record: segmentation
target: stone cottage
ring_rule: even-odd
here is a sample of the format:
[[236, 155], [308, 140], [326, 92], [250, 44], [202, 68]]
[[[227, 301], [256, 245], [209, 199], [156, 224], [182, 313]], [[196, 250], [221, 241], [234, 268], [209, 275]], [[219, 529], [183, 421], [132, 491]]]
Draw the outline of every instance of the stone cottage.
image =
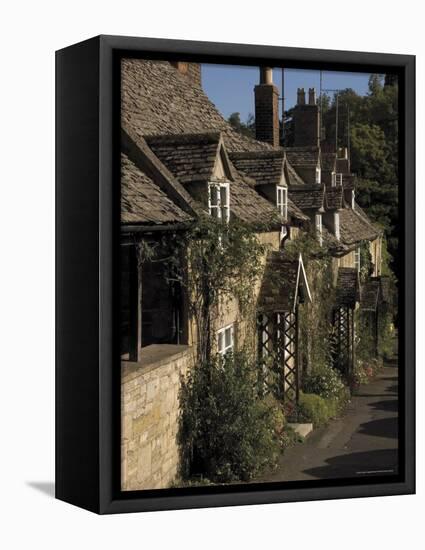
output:
[[[178, 283], [170, 284], [164, 276], [164, 263], [139, 258], [144, 245], [161, 250], [170, 235], [185, 231], [193, 219], [206, 214], [228, 223], [233, 218], [254, 226], [261, 220], [274, 220], [265, 230], [257, 230], [258, 240], [269, 245], [269, 252], [264, 261], [264, 275], [257, 288], [256, 339], [259, 358], [279, 349], [283, 376], [282, 398], [297, 402], [300, 382], [298, 339], [300, 307], [314, 300], [302, 256], [287, 259], [284, 244], [306, 233], [314, 234], [320, 247], [332, 258], [336, 296], [333, 320], [339, 336], [340, 354], [346, 362], [340, 367], [348, 372], [354, 361], [354, 310], [360, 306], [375, 312], [381, 292], [381, 233], [368, 219], [355, 201], [355, 177], [351, 174], [347, 150], [324, 150], [319, 140], [319, 111], [314, 90], [309, 90], [307, 103], [303, 89], [298, 91], [298, 103], [294, 111], [295, 143], [292, 148], [282, 148], [279, 143], [278, 91], [272, 80], [272, 68], [261, 68], [259, 84], [254, 88], [256, 139], [241, 135], [224, 119], [203, 91], [200, 64], [127, 59], [122, 61], [121, 218], [122, 490], [163, 488], [172, 484], [178, 472], [179, 457], [176, 439], [179, 412], [178, 395], [181, 376], [196, 364], [197, 334], [184, 291]], [[222, 354], [240, 347], [253, 320], [243, 318], [235, 302], [219, 311], [212, 330], [212, 350]], [[359, 281], [361, 246], [368, 242], [373, 269], [363, 294]], [[269, 270], [280, 274], [278, 284], [270, 284]]]

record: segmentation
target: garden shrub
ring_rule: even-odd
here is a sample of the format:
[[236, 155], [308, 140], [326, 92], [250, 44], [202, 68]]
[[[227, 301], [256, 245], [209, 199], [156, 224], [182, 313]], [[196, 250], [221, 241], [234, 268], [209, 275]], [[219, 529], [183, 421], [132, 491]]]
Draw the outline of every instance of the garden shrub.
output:
[[325, 398], [339, 399], [344, 390], [345, 387], [338, 372], [331, 367], [321, 367], [304, 376], [303, 385], [305, 393], [313, 394], [313, 393]]
[[374, 358], [366, 360], [357, 359], [354, 369], [353, 377], [354, 379], [354, 387], [357, 388], [362, 384], [367, 384], [374, 379], [383, 367], [383, 362], [381, 358]]
[[300, 396], [298, 408], [298, 420], [301, 422], [312, 422], [316, 428], [327, 424], [329, 420], [340, 415], [347, 403], [349, 398], [349, 393], [347, 388], [343, 387], [338, 398], [324, 398], [319, 395], [300, 392]]
[[248, 481], [263, 470], [276, 464], [280, 451], [279, 430], [283, 429], [283, 417], [280, 410], [268, 399], [259, 398], [255, 390], [255, 376], [251, 361], [245, 353], [240, 352], [233, 354], [227, 354], [224, 358], [216, 357], [197, 365], [182, 383], [180, 395], [180, 405], [181, 411], [178, 438], [181, 451], [182, 477], [189, 478], [194, 475], [201, 474], [213, 482]]

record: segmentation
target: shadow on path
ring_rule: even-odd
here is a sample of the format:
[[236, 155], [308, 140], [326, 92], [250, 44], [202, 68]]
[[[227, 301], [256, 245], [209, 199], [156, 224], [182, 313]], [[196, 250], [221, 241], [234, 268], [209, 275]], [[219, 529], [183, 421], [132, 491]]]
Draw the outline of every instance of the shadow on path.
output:
[[378, 410], [390, 412], [398, 412], [398, 402], [393, 400], [383, 400], [381, 401], [377, 401], [370, 404], [369, 407], [373, 408], [374, 410]]
[[361, 424], [358, 433], [378, 437], [391, 438], [396, 439], [398, 436], [398, 421], [397, 417], [393, 417], [376, 420], [374, 420]]
[[349, 477], [365, 475], [381, 475], [397, 473], [397, 449], [389, 449], [387, 450], [378, 450], [341, 455], [330, 458], [326, 460], [327, 465], [319, 467], [304, 470], [304, 473], [320, 479], [331, 479], [337, 477]]

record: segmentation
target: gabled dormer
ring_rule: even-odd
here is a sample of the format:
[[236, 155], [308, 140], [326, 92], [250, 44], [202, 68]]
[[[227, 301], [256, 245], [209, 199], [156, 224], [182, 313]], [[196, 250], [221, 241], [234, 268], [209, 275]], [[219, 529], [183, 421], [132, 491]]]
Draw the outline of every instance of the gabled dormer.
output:
[[147, 136], [146, 140], [149, 146], [158, 158], [179, 181], [194, 199], [202, 205], [215, 218], [229, 221], [231, 210], [231, 185], [234, 180], [233, 170], [220, 133], [214, 133], [165, 135], [159, 136]]
[[236, 152], [230, 154], [230, 159], [238, 172], [245, 174], [251, 178], [257, 192], [264, 197], [275, 206], [283, 221], [287, 221], [288, 217], [288, 186], [285, 171], [286, 158], [283, 150], [274, 151], [270, 150], [266, 151]]

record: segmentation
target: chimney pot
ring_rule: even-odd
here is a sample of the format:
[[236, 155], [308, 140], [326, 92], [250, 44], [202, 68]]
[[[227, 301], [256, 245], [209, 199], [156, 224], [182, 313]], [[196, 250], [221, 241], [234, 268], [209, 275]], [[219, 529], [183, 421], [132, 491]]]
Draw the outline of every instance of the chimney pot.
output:
[[260, 84], [271, 84], [273, 83], [272, 72], [272, 68], [270, 67], [260, 67]]
[[298, 88], [297, 91], [297, 104], [300, 105], [305, 105], [305, 92], [304, 88]]
[[316, 105], [316, 93], [315, 88], [309, 88], [309, 105]]

